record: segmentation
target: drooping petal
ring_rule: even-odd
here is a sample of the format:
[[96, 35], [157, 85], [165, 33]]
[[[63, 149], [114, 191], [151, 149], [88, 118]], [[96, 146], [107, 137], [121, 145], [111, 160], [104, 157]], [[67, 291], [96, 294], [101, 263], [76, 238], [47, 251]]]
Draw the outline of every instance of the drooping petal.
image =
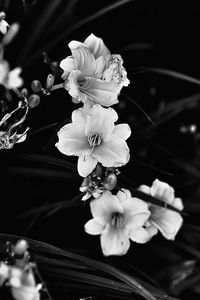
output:
[[80, 155], [78, 159], [78, 164], [77, 166], [79, 175], [83, 177], [87, 177], [95, 168], [98, 162], [98, 161], [89, 154], [87, 155], [81, 155], [81, 153], [80, 152], [81, 157]]
[[174, 189], [166, 183], [158, 180], [157, 178], [153, 183], [151, 189], [151, 194], [152, 196], [161, 200], [169, 204], [173, 204], [172, 203], [174, 199]]
[[106, 256], [114, 255], [118, 255], [118, 256], [126, 254], [130, 246], [130, 243], [128, 234], [126, 230], [124, 229], [119, 229], [114, 227], [110, 224], [108, 223], [102, 233], [101, 238], [101, 245], [103, 253]]
[[79, 79], [81, 75], [81, 71], [77, 70], [72, 70], [68, 78], [69, 79], [66, 79], [64, 83], [64, 87], [74, 99], [78, 99], [76, 100], [84, 102], [87, 100], [87, 96], [86, 94], [81, 92], [80, 89], [79, 82], [78, 84], [78, 79]]
[[105, 45], [102, 39], [100, 38], [99, 38], [93, 34], [91, 34], [85, 39], [84, 43], [90, 50], [93, 54], [96, 59], [101, 56], [107, 57], [105, 56], [110, 55], [110, 51], [108, 49]]
[[93, 54], [92, 53], [84, 44], [77, 41], [71, 41], [68, 45], [71, 50], [73, 58], [74, 58], [74, 65], [76, 70], [80, 70], [81, 71], [80, 80], [82, 79], [86, 76], [92, 76], [94, 73], [96, 69], [96, 61]]
[[148, 242], [151, 238], [151, 237], [148, 232], [147, 230], [142, 227], [136, 229], [131, 231], [129, 236], [132, 241], [139, 243], [144, 243]]
[[93, 219], [89, 220], [84, 226], [85, 230], [88, 234], [94, 235], [98, 235], [101, 234], [104, 228], [104, 225], [101, 224], [95, 221], [95, 219]]
[[68, 56], [68, 57], [64, 59], [60, 62], [60, 66], [64, 71], [61, 77], [63, 78], [61, 79], [65, 79], [63, 80], [67, 79], [72, 70], [75, 70], [74, 62], [74, 58], [72, 56]]
[[125, 141], [120, 137], [114, 134], [113, 134], [111, 138], [107, 143], [103, 143], [94, 149], [92, 154], [103, 166], [108, 167], [119, 167], [124, 165], [128, 162], [130, 157], [129, 150], [129, 149]]
[[165, 238], [170, 240], [174, 240], [176, 235], [181, 227], [183, 222], [183, 220], [182, 216], [178, 213], [166, 209], [164, 213], [158, 218], [156, 220], [152, 219], [152, 224], [159, 229], [162, 234]]
[[102, 80], [92, 77], [87, 77], [86, 76], [84, 85], [80, 86], [80, 90], [87, 95], [88, 99], [94, 102], [104, 106], [108, 107], [117, 103], [118, 103], [118, 97], [120, 90], [121, 89], [112, 82], [106, 82]]
[[58, 141], [56, 144], [56, 146], [60, 152], [66, 155], [78, 155], [76, 156], [82, 155], [86, 155], [90, 153], [91, 149], [91, 148], [88, 143], [87, 138], [84, 133], [84, 128], [81, 123], [70, 123], [61, 128], [59, 132], [58, 133]]
[[91, 212], [94, 219], [98, 219], [98, 223], [99, 222], [103, 225], [105, 225], [110, 221], [112, 214], [116, 212], [123, 213], [123, 208], [120, 203], [117, 197], [114, 195], [109, 191], [105, 191], [100, 197], [91, 201], [90, 204]]
[[114, 134], [118, 135], [119, 136], [125, 140], [126, 140], [130, 137], [131, 133], [131, 129], [129, 125], [127, 124], [119, 124], [115, 126], [114, 130]]
[[104, 143], [105, 142], [110, 140], [114, 129], [114, 122], [117, 120], [118, 116], [114, 109], [110, 108], [104, 108], [96, 103], [90, 110], [87, 116], [87, 120], [85, 128], [85, 133], [88, 137], [89, 134], [98, 134], [96, 133], [102, 134], [103, 138]]
[[23, 79], [19, 76], [21, 72], [22, 71], [20, 67], [18, 67], [9, 72], [6, 86], [11, 89], [14, 88], [18, 88], [22, 86], [23, 84]]

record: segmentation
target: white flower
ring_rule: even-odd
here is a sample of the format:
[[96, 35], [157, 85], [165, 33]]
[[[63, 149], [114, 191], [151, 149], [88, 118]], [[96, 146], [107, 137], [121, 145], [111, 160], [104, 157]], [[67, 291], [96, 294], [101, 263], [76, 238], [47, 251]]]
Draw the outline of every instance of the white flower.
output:
[[79, 157], [78, 162], [78, 171], [81, 176], [86, 177], [93, 171], [99, 161], [104, 167], [119, 167], [125, 165], [129, 159], [129, 149], [126, 143], [126, 139], [131, 135], [131, 128], [126, 124], [113, 125], [118, 118], [117, 112], [111, 108], [104, 108], [96, 103], [85, 116], [83, 108], [76, 110], [72, 113], [72, 123], [68, 124], [61, 128], [58, 134], [59, 141], [56, 145], [60, 152], [66, 155], [74, 155]]
[[22, 86], [23, 84], [23, 79], [20, 77], [21, 69], [22, 68], [18, 67], [10, 71], [10, 68], [8, 62], [4, 60], [1, 60], [0, 63], [0, 84], [2, 84], [5, 88], [10, 89], [18, 88]]
[[124, 189], [116, 194], [118, 195], [114, 195], [109, 191], [104, 192], [99, 198], [95, 199], [90, 202], [90, 206], [93, 219], [89, 220], [85, 225], [85, 230], [88, 234], [95, 235], [100, 235], [101, 245], [104, 256], [115, 255], [122, 255], [126, 254], [130, 246], [130, 240], [139, 243], [144, 243], [148, 240], [148, 236], [145, 229], [143, 227], [150, 214], [147, 203], [139, 199], [132, 197], [130, 191]]
[[93, 103], [97, 103], [107, 107], [119, 102], [118, 101], [118, 96], [122, 87], [128, 85], [129, 81], [126, 76], [127, 72], [122, 65], [123, 61], [120, 55], [111, 55], [109, 50], [104, 44], [102, 39], [97, 37], [92, 33], [83, 43], [76, 41], [71, 41], [68, 45], [72, 53], [72, 55], [61, 61], [60, 66], [64, 71], [62, 77], [64, 80], [64, 86], [75, 101], [81, 101], [85, 103], [88, 100]]
[[[183, 222], [182, 216], [178, 213], [172, 210], [149, 203], [149, 210], [151, 211], [151, 215], [146, 223], [146, 229], [149, 235], [149, 239], [160, 231], [165, 238], [170, 240], [174, 240], [176, 235], [181, 227]], [[181, 211], [183, 208], [183, 204], [181, 198], [175, 198], [174, 189], [166, 183], [163, 182], [156, 179], [153, 183], [151, 187], [144, 185], [139, 186], [139, 190], [154, 197], [163, 201], [168, 204], [173, 206]]]
[[5, 14], [3, 11], [1, 12], [0, 13], [0, 31], [4, 36], [7, 32], [7, 28], [8, 30], [9, 25], [5, 20], [6, 15]]

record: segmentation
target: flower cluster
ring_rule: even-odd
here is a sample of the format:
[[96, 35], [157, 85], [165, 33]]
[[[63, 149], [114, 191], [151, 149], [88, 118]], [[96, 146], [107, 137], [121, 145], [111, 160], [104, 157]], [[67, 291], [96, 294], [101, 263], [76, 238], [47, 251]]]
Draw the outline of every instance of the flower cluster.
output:
[[123, 188], [114, 193], [117, 183], [118, 168], [128, 163], [130, 156], [126, 141], [132, 132], [128, 124], [115, 124], [118, 118], [116, 111], [109, 106], [118, 103], [118, 96], [123, 86], [127, 86], [129, 82], [121, 55], [112, 55], [101, 39], [92, 34], [83, 42], [73, 41], [68, 44], [72, 54], [60, 62], [60, 66], [63, 71], [61, 78], [65, 81], [63, 86], [71, 96], [74, 103], [82, 102], [84, 106], [72, 112], [72, 122], [62, 127], [58, 133], [58, 140], [56, 146], [60, 152], [66, 155], [78, 156], [78, 172], [84, 179], [80, 189], [85, 194], [81, 200], [87, 200], [92, 197], [90, 204], [91, 211], [93, 218], [85, 224], [85, 231], [92, 235], [100, 235], [101, 247], [104, 255], [125, 255], [130, 247], [130, 240], [139, 243], [146, 243], [159, 231], [166, 239], [173, 240], [182, 225], [183, 219], [179, 213], [183, 208], [182, 200], [175, 197], [173, 188], [167, 184], [156, 179], [151, 186], [141, 185], [138, 190], [162, 201], [166, 206], [170, 205], [176, 208], [179, 212], [150, 203], [131, 195], [130, 191]]

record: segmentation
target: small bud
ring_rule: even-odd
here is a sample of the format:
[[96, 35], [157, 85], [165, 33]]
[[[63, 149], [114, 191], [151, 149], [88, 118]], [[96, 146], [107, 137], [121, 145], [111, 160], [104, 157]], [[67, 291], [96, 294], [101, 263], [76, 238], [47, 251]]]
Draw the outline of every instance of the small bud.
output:
[[103, 185], [106, 190], [112, 190], [116, 187], [117, 183], [117, 176], [113, 173], [112, 173], [107, 176], [105, 178], [103, 182]]
[[33, 82], [32, 80], [31, 86], [32, 90], [36, 93], [40, 92], [40, 91], [42, 88], [41, 82], [38, 80], [34, 80]]
[[46, 88], [47, 90], [51, 90], [52, 87], [54, 83], [55, 79], [55, 77], [51, 74], [50, 73], [47, 77], [46, 84]]
[[34, 108], [39, 105], [40, 101], [40, 96], [36, 94], [33, 94], [29, 96], [28, 100], [28, 104], [30, 108]]
[[28, 97], [28, 93], [29, 94], [27, 89], [25, 88], [24, 87], [21, 91], [21, 97], [26, 98]]
[[22, 239], [23, 240], [19, 240], [15, 245], [14, 248], [14, 252], [17, 256], [21, 256], [24, 255], [24, 254], [28, 248], [28, 244], [27, 241]]

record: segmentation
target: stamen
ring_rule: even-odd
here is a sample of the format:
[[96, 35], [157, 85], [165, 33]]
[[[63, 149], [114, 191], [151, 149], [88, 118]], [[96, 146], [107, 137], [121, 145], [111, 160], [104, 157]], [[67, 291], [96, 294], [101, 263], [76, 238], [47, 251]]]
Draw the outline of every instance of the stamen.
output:
[[118, 212], [117, 212], [113, 213], [113, 214], [111, 218], [111, 223], [113, 227], [119, 228], [123, 228], [124, 224], [124, 218], [122, 214]]
[[101, 143], [103, 138], [102, 134], [94, 134], [90, 133], [88, 136], [88, 141], [90, 146], [93, 148], [96, 146], [99, 146]]

